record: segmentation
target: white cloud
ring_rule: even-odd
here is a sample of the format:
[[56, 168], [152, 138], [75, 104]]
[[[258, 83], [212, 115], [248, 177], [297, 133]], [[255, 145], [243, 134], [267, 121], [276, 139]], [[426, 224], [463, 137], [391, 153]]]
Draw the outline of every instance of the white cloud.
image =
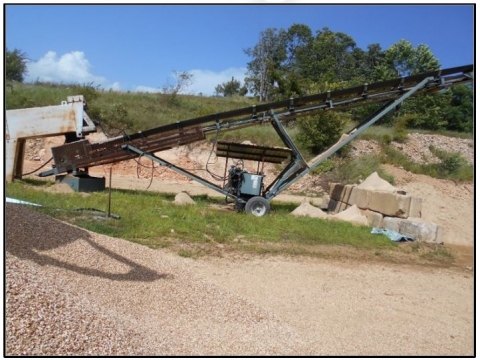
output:
[[[229, 68], [218, 72], [216, 72], [209, 70], [201, 70], [197, 69], [186, 71], [193, 76], [193, 83], [185, 89], [180, 92], [183, 94], [190, 94], [197, 95], [201, 93], [205, 96], [210, 96], [214, 95], [216, 86], [231, 80], [233, 77], [243, 85], [243, 81], [247, 70], [246, 68]], [[134, 91], [137, 92], [160, 93], [164, 92], [164, 88], [156, 88], [140, 85], [135, 87]], [[176, 79], [173, 72], [172, 72], [167, 80], [166, 88], [176, 85]]]
[[187, 71], [192, 74], [194, 78], [194, 83], [184, 92], [196, 95], [200, 93], [206, 96], [214, 95], [216, 86], [231, 80], [233, 76], [237, 80], [243, 85], [244, 79], [246, 75], [247, 69], [245, 68], [228, 68], [228, 69], [218, 72], [207, 70], [200, 70], [196, 69]]
[[117, 91], [121, 91], [121, 84], [119, 82], [115, 82], [112, 84], [104, 87], [108, 90]]
[[[126, 89], [122, 89], [120, 82], [109, 82], [105, 77], [96, 75], [92, 73], [92, 66], [83, 51], [73, 51], [59, 56], [55, 51], [49, 51], [37, 61], [27, 61], [27, 69], [26, 82], [42, 81], [46, 82], [69, 83], [92, 83], [106, 90], [121, 91]], [[197, 95], [201, 93], [206, 96], [214, 95], [216, 86], [231, 80], [232, 76], [242, 84], [247, 70], [246, 68], [229, 68], [218, 72], [217, 71], [194, 69], [186, 72], [193, 75], [193, 82], [189, 87], [182, 91], [183, 94], [190, 94]], [[132, 90], [136, 92], [160, 93], [165, 90], [162, 88], [139, 85]], [[175, 79], [172, 72], [167, 83], [175, 84]]]
[[162, 89], [158, 88], [156, 88], [145, 86], [141, 86], [141, 85], [135, 87], [134, 92], [152, 93], [157, 93], [162, 92]]
[[37, 80], [41, 81], [71, 83], [88, 83], [92, 82], [97, 85], [102, 85], [106, 80], [104, 77], [95, 75], [91, 73], [91, 65], [83, 52], [79, 51], [74, 51], [64, 54], [59, 57], [55, 51], [50, 51], [37, 61], [29, 61], [27, 64], [28, 73], [25, 80], [30, 83]]

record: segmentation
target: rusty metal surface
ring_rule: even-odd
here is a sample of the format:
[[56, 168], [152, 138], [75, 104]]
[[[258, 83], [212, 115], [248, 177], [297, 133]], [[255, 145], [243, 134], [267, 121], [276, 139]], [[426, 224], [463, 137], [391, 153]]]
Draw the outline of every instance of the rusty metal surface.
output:
[[279, 148], [245, 144], [222, 141], [218, 141], [216, 155], [219, 157], [227, 157], [235, 159], [240, 159], [257, 161], [275, 163], [279, 164], [291, 158], [292, 150], [288, 148]]
[[123, 149], [122, 146], [128, 144], [143, 150], [143, 151], [152, 153], [169, 149], [178, 146], [189, 144], [193, 142], [205, 139], [205, 135], [200, 127], [189, 127], [156, 134], [145, 137], [138, 137], [132, 140], [126, 137], [120, 137], [98, 143], [89, 143], [87, 139], [52, 148], [52, 153], [56, 168], [59, 173], [81, 168], [108, 164], [135, 158], [137, 155]]

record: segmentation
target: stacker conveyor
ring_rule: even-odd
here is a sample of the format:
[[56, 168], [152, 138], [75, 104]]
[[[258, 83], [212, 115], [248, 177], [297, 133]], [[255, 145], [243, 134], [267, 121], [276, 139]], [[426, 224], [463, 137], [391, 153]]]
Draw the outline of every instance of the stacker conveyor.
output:
[[[458, 67], [435, 71], [313, 95], [253, 106], [176, 122], [171, 124], [132, 134], [128, 134], [97, 143], [91, 143], [87, 140], [75, 141], [52, 149], [54, 164], [52, 169], [38, 174], [45, 176], [88, 171], [88, 167], [114, 163], [142, 156], [146, 157], [221, 193], [234, 200], [237, 208], [260, 217], [269, 211], [271, 200], [290, 185], [314, 169], [326, 159], [409, 98], [421, 94], [439, 92], [448, 87], [473, 81], [473, 65]], [[217, 156], [226, 157], [225, 182], [222, 187], [209, 181], [155, 155], [154, 153], [205, 139], [207, 134], [229, 131], [262, 124], [271, 124], [284, 144], [284, 148], [267, 147], [254, 145], [217, 142]], [[326, 110], [343, 110], [375, 103], [382, 103], [380, 108], [341, 137], [337, 143], [307, 163], [281, 123], [293, 121], [298, 117]], [[270, 184], [264, 184], [263, 162], [283, 163], [287, 162], [286, 166]], [[232, 165], [227, 173], [227, 160], [233, 159], [258, 161], [259, 165], [256, 173], [248, 173], [240, 167]]]

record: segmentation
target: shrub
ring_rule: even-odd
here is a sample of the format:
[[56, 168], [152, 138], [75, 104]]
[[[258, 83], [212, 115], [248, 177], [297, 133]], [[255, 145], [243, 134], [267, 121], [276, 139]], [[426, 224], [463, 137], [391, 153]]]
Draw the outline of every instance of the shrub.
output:
[[344, 114], [336, 112], [323, 112], [315, 116], [307, 116], [299, 119], [297, 123], [298, 131], [296, 135], [296, 140], [302, 144], [309, 151], [314, 154], [320, 153], [336, 142], [339, 138], [346, 124], [347, 120]]

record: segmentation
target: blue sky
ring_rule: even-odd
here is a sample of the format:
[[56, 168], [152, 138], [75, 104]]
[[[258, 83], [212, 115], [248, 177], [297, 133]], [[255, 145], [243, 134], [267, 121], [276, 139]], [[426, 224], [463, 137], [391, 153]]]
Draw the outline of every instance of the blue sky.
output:
[[401, 39], [409, 40], [415, 47], [422, 43], [426, 44], [440, 61], [442, 68], [471, 64], [474, 60], [474, 5], [371, 5], [269, 4], [222, 5], [50, 5], [5, 5], [5, 44], [9, 50], [19, 49], [25, 52], [29, 59], [27, 81], [41, 80], [68, 83], [93, 83], [103, 88], [124, 91], [157, 91], [173, 83], [172, 71], [186, 71], [194, 75], [194, 82], [187, 93], [213, 95], [215, 86], [234, 77], [242, 81], [250, 58], [244, 54], [244, 49], [255, 46], [259, 39], [260, 32], [270, 27], [287, 29], [295, 23], [308, 25], [314, 32], [325, 27], [350, 35], [361, 49], [378, 42], [384, 50]]

